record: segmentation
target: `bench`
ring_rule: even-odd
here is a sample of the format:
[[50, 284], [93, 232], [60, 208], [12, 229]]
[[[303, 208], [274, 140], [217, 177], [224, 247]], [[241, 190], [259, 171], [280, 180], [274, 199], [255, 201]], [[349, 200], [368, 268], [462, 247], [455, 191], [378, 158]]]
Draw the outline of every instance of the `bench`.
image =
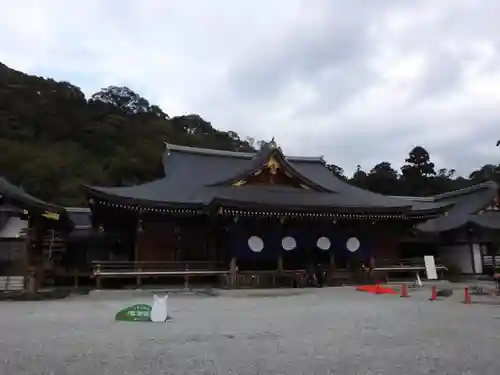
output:
[[24, 276], [0, 276], [0, 292], [5, 292], [20, 291], [24, 290]]

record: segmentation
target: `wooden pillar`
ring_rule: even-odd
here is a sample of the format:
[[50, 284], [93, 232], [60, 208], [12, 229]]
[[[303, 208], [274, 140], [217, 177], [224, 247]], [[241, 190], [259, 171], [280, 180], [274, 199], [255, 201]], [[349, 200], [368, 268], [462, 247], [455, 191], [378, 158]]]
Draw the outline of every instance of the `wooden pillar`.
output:
[[[30, 241], [32, 229], [31, 229], [29, 224], [28, 224], [28, 228], [24, 239], [23, 248], [24, 255], [23, 256], [24, 260], [23, 263], [23, 271], [25, 283], [25, 289], [31, 292], [30, 288], [33, 283], [32, 277], [31, 264], [32, 259], [31, 258], [31, 253], [30, 249], [31, 243]], [[29, 218], [27, 222], [30, 223]]]
[[237, 259], [234, 257], [231, 258], [230, 267], [230, 287], [234, 287], [236, 286], [237, 268]]
[[277, 271], [281, 273], [282, 272], [284, 271], [283, 256], [284, 255], [280, 252], [279, 256], [278, 254], [277, 265]]
[[37, 271], [31, 271], [28, 276], [27, 285], [27, 289], [28, 293], [33, 294], [35, 294], [37, 291], [36, 272]]
[[79, 280], [78, 269], [75, 268], [73, 271], [74, 284], [73, 286], [76, 290], [79, 286]]
[[335, 258], [334, 253], [330, 251], [329, 256], [329, 267], [331, 272], [333, 272], [335, 268]]
[[96, 284], [96, 289], [98, 290], [102, 289], [102, 285], [100, 275], [101, 270], [100, 268], [100, 264], [97, 264], [95, 272]]
[[335, 257], [334, 253], [330, 248], [329, 255], [329, 266], [327, 276], [327, 281], [329, 284], [330, 285], [334, 285], [333, 281], [334, 279], [335, 267], [336, 269], [335, 261]]
[[[141, 272], [141, 269], [139, 261], [140, 261], [140, 253], [139, 238], [141, 234], [142, 228], [142, 222], [139, 218], [136, 228], [135, 240], [134, 249], [134, 268], [136, 272]], [[140, 276], [137, 276], [136, 281], [136, 285], [138, 289], [142, 284], [142, 280]]]
[[493, 272], [496, 273], [496, 266], [497, 268], [496, 259], [496, 255], [500, 246], [498, 241], [494, 241], [492, 245], [492, 249], [491, 253], [492, 257], [492, 262]]
[[208, 250], [208, 259], [212, 269], [219, 269], [218, 249], [217, 236], [216, 220], [212, 220], [207, 224], [207, 229], [205, 233]]
[[376, 266], [375, 257], [372, 255], [370, 255], [369, 262], [369, 267], [372, 271]]

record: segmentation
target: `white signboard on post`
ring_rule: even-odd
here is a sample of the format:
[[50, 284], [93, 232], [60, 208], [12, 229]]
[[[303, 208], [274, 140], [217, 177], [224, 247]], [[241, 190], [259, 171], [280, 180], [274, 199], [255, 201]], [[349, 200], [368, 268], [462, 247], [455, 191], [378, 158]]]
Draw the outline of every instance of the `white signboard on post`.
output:
[[427, 279], [431, 280], [435, 280], [438, 279], [437, 273], [434, 256], [424, 256], [424, 259], [426, 270]]
[[474, 266], [474, 272], [477, 274], [482, 274], [483, 272], [483, 268], [481, 251], [480, 244], [473, 244], [472, 247]]

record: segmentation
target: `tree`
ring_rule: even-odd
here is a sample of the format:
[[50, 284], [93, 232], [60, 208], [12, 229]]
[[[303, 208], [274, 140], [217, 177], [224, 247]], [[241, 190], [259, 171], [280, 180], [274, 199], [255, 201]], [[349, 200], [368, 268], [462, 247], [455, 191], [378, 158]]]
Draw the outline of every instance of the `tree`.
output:
[[472, 172], [469, 176], [473, 183], [481, 183], [490, 180], [500, 182], [500, 165], [486, 164], [479, 169]]
[[428, 189], [430, 193], [434, 195], [444, 193], [453, 190], [457, 188], [461, 188], [462, 186], [459, 187], [460, 182], [455, 179], [456, 170], [454, 169], [440, 168], [437, 173], [434, 177], [430, 179]]
[[151, 106], [147, 99], [144, 98], [129, 88], [124, 86], [109, 86], [92, 95], [89, 101], [92, 102], [98, 102], [111, 105], [119, 109], [123, 112], [130, 114], [149, 113], [153, 113], [158, 116], [161, 112], [162, 117], [167, 117], [158, 106]]
[[406, 164], [401, 168], [403, 179], [402, 190], [405, 195], [410, 195], [421, 196], [431, 194], [428, 183], [432, 176], [436, 175], [435, 167], [434, 163], [430, 161], [430, 156], [426, 149], [421, 146], [416, 146], [410, 151], [409, 155], [405, 160]]
[[420, 176], [424, 177], [428, 177], [436, 175], [435, 167], [434, 163], [430, 161], [430, 156], [426, 149], [421, 146], [416, 146], [410, 151], [409, 155], [405, 160], [406, 164], [402, 168], [403, 176], [406, 173], [416, 172]]
[[25, 188], [27, 192], [54, 203], [65, 205], [82, 205], [86, 203], [81, 188], [83, 184], [111, 186], [143, 183], [161, 177], [163, 173], [161, 162], [166, 142], [184, 145], [236, 151], [256, 151], [247, 141], [242, 141], [236, 132], [217, 130], [200, 116], [195, 114], [170, 118], [157, 106], [151, 105], [147, 99], [126, 87], [111, 86], [96, 93], [88, 101], [79, 88], [69, 83], [27, 75], [0, 64], [0, 175]]
[[347, 180], [347, 178], [344, 173], [344, 169], [334, 164], [327, 164], [326, 167], [338, 178], [342, 180]]
[[399, 187], [398, 174], [396, 170], [394, 170], [389, 162], [381, 162], [372, 168], [372, 169], [367, 175], [365, 179], [365, 184], [366, 188], [374, 192], [390, 195], [399, 195]]
[[353, 176], [350, 181], [353, 185], [363, 189], [366, 189], [367, 176], [366, 172], [363, 171], [360, 165], [357, 165], [356, 170], [353, 175]]

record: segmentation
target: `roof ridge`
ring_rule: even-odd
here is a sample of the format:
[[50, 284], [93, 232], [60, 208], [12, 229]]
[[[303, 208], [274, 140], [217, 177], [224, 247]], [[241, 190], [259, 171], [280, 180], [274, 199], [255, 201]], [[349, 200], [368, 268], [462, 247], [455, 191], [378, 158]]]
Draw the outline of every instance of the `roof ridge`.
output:
[[[214, 149], [204, 148], [189, 146], [178, 145], [165, 142], [167, 152], [173, 151], [191, 153], [205, 155], [215, 156], [230, 157], [234, 157], [247, 159], [251, 159], [255, 157], [258, 152], [243, 152], [223, 150], [218, 150]], [[284, 156], [289, 161], [316, 162], [326, 163], [322, 156], [318, 157], [296, 156]]]
[[498, 189], [498, 185], [493, 181], [488, 181], [481, 183], [472, 185], [468, 187], [434, 195], [421, 197], [415, 196], [389, 196], [395, 198], [400, 198], [409, 200], [413, 201], [428, 202], [435, 202], [443, 199], [450, 198], [474, 192], [481, 189], [487, 188]]
[[454, 190], [444, 193], [436, 195], [433, 196], [434, 200], [440, 200], [461, 195], [471, 193], [484, 188], [498, 189], [498, 186], [496, 182], [490, 180], [485, 182], [477, 184], [464, 188], [456, 190]]

